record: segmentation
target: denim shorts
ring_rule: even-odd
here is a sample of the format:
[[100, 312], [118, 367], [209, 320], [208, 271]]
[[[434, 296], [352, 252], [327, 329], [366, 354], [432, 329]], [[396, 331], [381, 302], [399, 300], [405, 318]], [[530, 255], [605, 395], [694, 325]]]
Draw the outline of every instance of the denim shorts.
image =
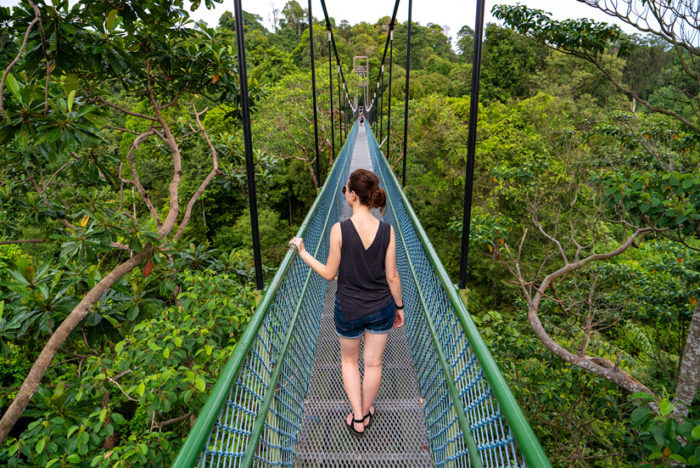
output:
[[335, 302], [334, 319], [337, 335], [344, 338], [353, 339], [360, 338], [363, 334], [365, 330], [369, 333], [378, 334], [386, 334], [393, 328], [396, 310], [393, 298], [388, 305], [376, 312], [370, 315], [347, 321], [345, 320], [337, 296]]

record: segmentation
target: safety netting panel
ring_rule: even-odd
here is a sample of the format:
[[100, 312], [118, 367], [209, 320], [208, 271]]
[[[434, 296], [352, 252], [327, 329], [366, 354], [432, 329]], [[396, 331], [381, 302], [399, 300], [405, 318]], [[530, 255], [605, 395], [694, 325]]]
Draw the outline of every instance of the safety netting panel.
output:
[[[302, 420], [302, 407], [308, 388], [309, 376], [314, 355], [325, 294], [329, 282], [312, 272], [299, 256], [295, 256], [287, 273], [282, 280], [255, 339], [242, 365], [198, 463], [198, 467], [236, 467], [241, 465], [253, 433], [253, 427], [266, 395], [273, 391], [272, 401], [266, 414], [264, 428], [255, 452], [255, 466], [292, 466], [295, 448]], [[342, 186], [347, 177], [349, 159], [352, 152], [356, 134], [356, 125], [337, 159], [321, 194], [303, 237], [305, 248], [317, 258], [327, 258], [330, 229], [339, 216], [338, 187]], [[271, 377], [277, 365], [282, 367], [276, 386], [270, 387]], [[280, 356], [282, 349], [287, 351]]]
[[[459, 424], [454, 400], [448, 389], [447, 378], [453, 381], [466, 416], [482, 463], [486, 467], [518, 467], [525, 466], [521, 456], [517, 453], [515, 441], [488, 382], [438, 275], [434, 269], [425, 247], [414, 226], [400, 193], [400, 188], [374, 138], [368, 128], [370, 150], [373, 165], [387, 194], [387, 211], [384, 220], [392, 224], [396, 234], [396, 253], [405, 306], [406, 326], [422, 398], [431, 449], [436, 466], [472, 467], [465, 438]], [[446, 376], [445, 367], [452, 371]]]

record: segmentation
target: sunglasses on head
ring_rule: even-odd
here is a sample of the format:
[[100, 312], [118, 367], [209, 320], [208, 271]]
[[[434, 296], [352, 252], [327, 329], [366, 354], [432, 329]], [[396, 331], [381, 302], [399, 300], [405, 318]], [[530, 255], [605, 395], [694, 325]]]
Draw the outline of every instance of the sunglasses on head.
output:
[[345, 194], [347, 189], [346, 186], [343, 186], [342, 189], [341, 188], [343, 194]]

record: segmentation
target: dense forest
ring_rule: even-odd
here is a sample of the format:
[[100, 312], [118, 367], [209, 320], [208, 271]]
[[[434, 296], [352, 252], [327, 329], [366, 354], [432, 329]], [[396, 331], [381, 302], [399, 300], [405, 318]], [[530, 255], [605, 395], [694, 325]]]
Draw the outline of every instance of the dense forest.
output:
[[[0, 466], [165, 466], [172, 462], [260, 298], [255, 286], [233, 13], [223, 13], [216, 28], [191, 21], [188, 10], [201, 2], [22, 0], [18, 6], [0, 8], [0, 310]], [[638, 11], [666, 22], [655, 30], [628, 11], [616, 15], [641, 31], [631, 36], [615, 26], [584, 19], [559, 21], [524, 6], [493, 6], [498, 22], [485, 26], [467, 288], [464, 295], [470, 312], [554, 467], [700, 466], [700, 241], [700, 25], [692, 1], [638, 2]], [[272, 32], [253, 14], [243, 14], [264, 277], [269, 281], [309, 209], [342, 143], [338, 123], [353, 125], [351, 108], [335, 104], [335, 141], [331, 141], [328, 48], [326, 22], [316, 17], [314, 30], [321, 181], [316, 175], [307, 10], [293, 0], [276, 13]], [[412, 23], [406, 193], [451, 277], [458, 277], [474, 33], [467, 25], [450, 38], [440, 25]], [[391, 17], [355, 24], [331, 18], [348, 89], [363, 104], [359, 77], [352, 73], [353, 56], [367, 54], [373, 83], [379, 68]], [[381, 87], [383, 114], [392, 106], [390, 161], [399, 171], [403, 148], [407, 23], [395, 25], [392, 84]], [[608, 10], [608, 1], [590, 7]]]

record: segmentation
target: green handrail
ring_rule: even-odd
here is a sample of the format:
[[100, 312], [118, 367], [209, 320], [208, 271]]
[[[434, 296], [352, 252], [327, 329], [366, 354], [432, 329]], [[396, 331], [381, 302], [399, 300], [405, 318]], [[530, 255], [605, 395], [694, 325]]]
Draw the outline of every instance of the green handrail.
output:
[[[314, 272], [311, 268], [308, 268], [300, 296], [294, 311], [282, 346], [275, 361], [275, 365], [262, 402], [255, 420], [252, 432], [242, 459], [241, 468], [247, 468], [251, 467], [254, 461], [258, 443], [265, 427], [265, 422], [269, 408], [275, 395], [275, 392], [282, 368], [282, 364], [287, 353], [292, 334], [297, 321], [302, 303], [302, 299], [307, 291], [307, 286]], [[322, 233], [326, 232], [331, 212], [329, 209], [325, 217]], [[319, 238], [312, 257], [316, 258], [320, 249], [323, 240]], [[297, 253], [296, 246], [291, 246], [289, 252]], [[345, 157], [345, 165], [347, 166], [351, 158]], [[326, 179], [326, 184], [331, 179], [331, 175]], [[322, 198], [320, 194], [318, 198]]]
[[[415, 213], [392, 170], [388, 170], [396, 186], [419, 239], [434, 269], [444, 288], [474, 352], [489, 383], [518, 444], [520, 450], [529, 466], [540, 468], [551, 468], [551, 464], [534, 433], [530, 425], [515, 399], [498, 367], [459, 295]], [[377, 148], [384, 163], [390, 168], [383, 152]]]
[[[427, 313], [428, 307], [425, 302], [423, 292], [415, 272], [415, 269], [409, 256], [406, 255], [409, 266], [421, 303], [421, 308], [428, 324], [432, 341], [433, 341], [441, 366], [452, 402], [454, 406], [459, 425], [463, 435], [464, 440], [468, 448], [470, 459], [474, 468], [483, 468], [483, 464], [479, 455], [477, 446], [474, 438], [455, 384], [451, 369], [443, 352], [432, 320]], [[409, 252], [405, 241], [403, 230], [397, 221], [397, 226], [401, 242], [405, 252]], [[393, 213], [395, 213], [393, 202], [390, 196], [386, 198], [391, 207]]]
[[[185, 442], [173, 464], [173, 468], [189, 468], [195, 466], [205, 445], [221, 409], [247, 355], [271, 306], [284, 278], [291, 266], [295, 253], [293, 249], [289, 249], [285, 255], [272, 281], [266, 291], [243, 334], [236, 345], [232, 354], [213, 388], [209, 397], [200, 412]], [[309, 225], [319, 206], [324, 193], [328, 190], [329, 182], [339, 165], [334, 164], [320, 192], [298, 231], [297, 237], [303, 237]], [[349, 137], [353, 135], [357, 123], [355, 123]]]

